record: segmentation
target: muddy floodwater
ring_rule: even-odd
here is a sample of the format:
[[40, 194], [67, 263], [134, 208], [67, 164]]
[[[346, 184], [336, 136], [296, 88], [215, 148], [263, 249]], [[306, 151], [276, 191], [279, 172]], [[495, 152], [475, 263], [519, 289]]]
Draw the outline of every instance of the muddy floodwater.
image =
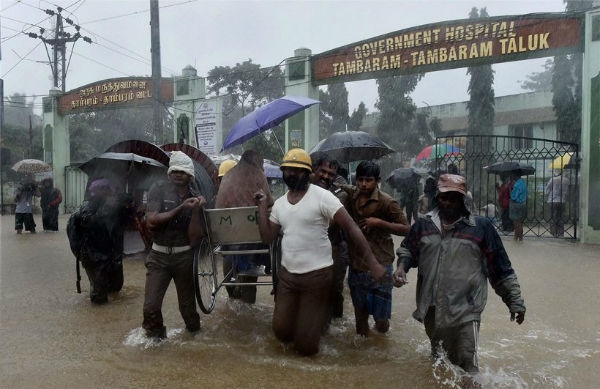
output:
[[[251, 306], [237, 301], [227, 301], [224, 289], [219, 292], [215, 309], [211, 315], [202, 315], [202, 331], [194, 336], [187, 334], [177, 308], [175, 291], [172, 283], [162, 306], [169, 339], [157, 344], [146, 339], [141, 328], [145, 270], [142, 256], [130, 256], [125, 261], [125, 285], [121, 293], [109, 297], [110, 303], [95, 307], [89, 303], [87, 278], [82, 273], [82, 294], [77, 294], [75, 287], [75, 261], [69, 249], [65, 229], [67, 216], [60, 216], [60, 232], [16, 235], [14, 231], [14, 215], [1, 216], [0, 310], [0, 388], [401, 388], [459, 388], [459, 372], [442, 362], [429, 360], [429, 344], [421, 324], [413, 319], [416, 271], [409, 272], [409, 285], [393, 291], [393, 310], [390, 333], [365, 339], [354, 335], [354, 319], [347, 289], [344, 318], [334, 322], [322, 340], [320, 354], [309, 358], [300, 357], [276, 340], [270, 327], [273, 305], [270, 287], [260, 287], [256, 305]], [[558, 240], [528, 239], [519, 244], [503, 238], [521, 285], [527, 309], [526, 319], [521, 327], [510, 321], [507, 309], [491, 288], [481, 325], [479, 355], [481, 372], [477, 378], [484, 388], [594, 388], [600, 384], [600, 247]]]

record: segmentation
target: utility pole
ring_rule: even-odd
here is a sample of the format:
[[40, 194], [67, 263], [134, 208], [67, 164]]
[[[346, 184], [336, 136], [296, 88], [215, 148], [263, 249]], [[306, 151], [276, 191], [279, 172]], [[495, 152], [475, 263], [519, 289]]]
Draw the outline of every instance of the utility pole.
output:
[[[32, 38], [41, 39], [45, 45], [53, 76], [53, 86], [63, 92], [66, 90], [66, 75], [67, 71], [66, 56], [66, 44], [70, 42], [74, 43], [81, 37], [85, 42], [92, 43], [91, 38], [81, 35], [80, 30], [80, 26], [76, 24], [69, 18], [63, 18], [61, 13], [64, 9], [57, 6], [57, 12], [49, 9], [45, 9], [45, 13], [52, 16], [56, 16], [56, 21], [54, 34], [54, 38], [47, 38], [43, 36], [45, 29], [40, 27], [40, 34], [32, 33], [26, 34]], [[73, 36], [64, 30], [64, 26], [63, 21], [75, 28], [76, 32]], [[48, 45], [52, 46], [52, 58], [48, 50]]]
[[153, 117], [153, 128], [155, 136], [155, 142], [164, 143], [165, 141], [162, 126], [163, 126], [162, 117], [162, 105], [160, 100], [161, 94], [161, 63], [160, 42], [159, 19], [159, 7], [158, 0], [150, 0], [150, 14], [151, 18], [150, 22], [151, 30], [151, 51], [152, 73]]

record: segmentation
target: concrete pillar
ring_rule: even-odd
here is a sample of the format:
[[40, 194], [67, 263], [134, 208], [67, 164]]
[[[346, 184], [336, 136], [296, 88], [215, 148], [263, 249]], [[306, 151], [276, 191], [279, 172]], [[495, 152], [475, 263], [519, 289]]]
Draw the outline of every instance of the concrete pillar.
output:
[[197, 76], [197, 70], [188, 64], [182, 71], [182, 76], [174, 78], [174, 131], [171, 142], [179, 143], [184, 132], [185, 138], [184, 143], [194, 146], [208, 156], [217, 155], [222, 145], [222, 108], [221, 98], [205, 99], [206, 93], [205, 79]]
[[[43, 112], [42, 116], [43, 124], [43, 135], [44, 161], [52, 165], [53, 171], [53, 175], [54, 185], [62, 191], [63, 197], [66, 192], [66, 186], [65, 167], [70, 165], [70, 148], [69, 125], [68, 116], [61, 115], [58, 111], [58, 98], [64, 93], [56, 88], [49, 91], [49, 97], [43, 98]], [[62, 212], [65, 212], [65, 200], [61, 205]]]
[[585, 243], [600, 243], [600, 203], [598, 199], [600, 195], [600, 10], [596, 9], [586, 13], [585, 20], [584, 47], [585, 47], [582, 82], [582, 118], [581, 155], [582, 159], [581, 166], [581, 182], [580, 191], [581, 213], [579, 222], [581, 226], [581, 241]]
[[[305, 97], [318, 100], [319, 96], [319, 89], [312, 84], [311, 50], [306, 48], [300, 48], [294, 51], [294, 56], [286, 60], [285, 73], [285, 94], [288, 95]], [[289, 118], [285, 123], [285, 148], [284, 152], [292, 148], [298, 147], [309, 151], [319, 140], [319, 105], [317, 104]]]

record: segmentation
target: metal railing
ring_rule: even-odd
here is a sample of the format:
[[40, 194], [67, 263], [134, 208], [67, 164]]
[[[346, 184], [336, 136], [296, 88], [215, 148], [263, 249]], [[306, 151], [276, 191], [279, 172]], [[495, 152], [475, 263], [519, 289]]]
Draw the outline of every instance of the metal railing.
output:
[[[468, 188], [472, 192], [475, 212], [481, 214], [488, 203], [498, 206], [498, 192], [495, 185], [500, 182], [500, 175], [489, 173], [485, 167], [500, 161], [515, 161], [535, 167], [535, 173], [523, 177], [527, 184], [528, 191], [527, 200], [527, 215], [524, 225], [524, 236], [551, 237], [577, 239], [577, 228], [579, 213], [579, 159], [578, 144], [546, 139], [506, 136], [471, 135], [473, 136], [462, 136], [437, 137], [436, 144], [446, 143], [459, 148], [460, 152], [451, 153], [432, 161], [431, 171], [445, 171], [451, 162], [458, 166], [459, 172], [467, 178]], [[549, 195], [545, 189], [549, 181], [558, 173], [562, 173], [557, 182], [566, 184], [560, 194], [560, 199], [564, 204], [562, 212], [558, 212], [549, 205]], [[492, 219], [501, 233], [510, 234], [510, 231], [503, 231], [499, 215]]]

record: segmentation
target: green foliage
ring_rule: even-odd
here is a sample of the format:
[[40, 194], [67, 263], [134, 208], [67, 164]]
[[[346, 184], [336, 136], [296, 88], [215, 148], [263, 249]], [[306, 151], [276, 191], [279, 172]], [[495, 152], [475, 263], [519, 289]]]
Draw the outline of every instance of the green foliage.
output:
[[163, 113], [163, 133], [167, 134], [164, 139], [155, 139], [153, 128], [153, 108], [148, 106], [124, 108], [110, 110], [105, 110], [75, 114], [70, 116], [69, 121], [71, 162], [84, 162], [104, 152], [112, 145], [121, 141], [133, 139], [142, 140], [157, 144], [173, 143], [173, 119], [165, 109]]
[[349, 120], [348, 92], [344, 83], [338, 83], [329, 85], [328, 84], [327, 91], [320, 91], [320, 121], [323, 126], [320, 130], [320, 138], [326, 138], [335, 132], [345, 131]]
[[416, 155], [421, 149], [432, 141], [431, 128], [427, 120], [428, 114], [416, 120], [416, 106], [409, 95], [415, 89], [423, 74], [413, 74], [413, 75], [389, 77], [377, 80], [379, 98], [376, 107], [380, 112], [377, 128], [377, 135], [384, 141], [400, 153], [404, 153], [407, 157]]
[[25, 158], [43, 159], [41, 118], [33, 113], [33, 102], [27, 102], [25, 95], [16, 93], [8, 97], [4, 109], [5, 117], [1, 135], [1, 145], [5, 152], [9, 157], [2, 157], [6, 163], [1, 167], [4, 171], [18, 161]]
[[360, 130], [362, 123], [368, 112], [364, 103], [362, 101], [357, 108], [352, 113], [348, 121], [348, 131], [356, 131]]
[[580, 120], [581, 100], [577, 101], [574, 93], [575, 81], [573, 77], [571, 58], [565, 55], [554, 57], [554, 69], [552, 77], [552, 83], [553, 97], [552, 101], [557, 119], [556, 121], [557, 129], [557, 136], [559, 140], [568, 142], [579, 143], [581, 127]]
[[[259, 64], [255, 64], [249, 59], [232, 67], [228, 66], [218, 66], [208, 71], [207, 84], [207, 92], [216, 96], [229, 95], [229, 99], [224, 99], [223, 110], [223, 116], [224, 140], [228, 135], [230, 130], [240, 118], [259, 107], [284, 95], [285, 87], [283, 74], [279, 66], [261, 68]], [[270, 131], [246, 141], [243, 145], [232, 148], [229, 152], [241, 154], [244, 149], [252, 149], [259, 150], [264, 158], [271, 159], [277, 161], [281, 159], [282, 155], [279, 144], [284, 142], [284, 127], [280, 125]]]
[[[467, 68], [467, 74], [471, 75], [468, 88], [470, 99], [467, 104], [468, 114], [468, 127], [467, 131], [469, 135], [490, 135], [493, 133], [495, 113], [494, 104], [495, 97], [493, 88], [494, 78], [494, 72], [491, 65], [482, 65]], [[482, 8], [478, 13], [476, 8], [472, 8], [469, 18], [488, 17], [486, 9]]]
[[526, 90], [537, 92], [548, 91], [552, 91], [552, 81], [553, 59], [547, 58], [544, 64], [544, 70], [540, 72], [534, 72], [526, 76], [527, 80], [521, 82], [521, 87]]

